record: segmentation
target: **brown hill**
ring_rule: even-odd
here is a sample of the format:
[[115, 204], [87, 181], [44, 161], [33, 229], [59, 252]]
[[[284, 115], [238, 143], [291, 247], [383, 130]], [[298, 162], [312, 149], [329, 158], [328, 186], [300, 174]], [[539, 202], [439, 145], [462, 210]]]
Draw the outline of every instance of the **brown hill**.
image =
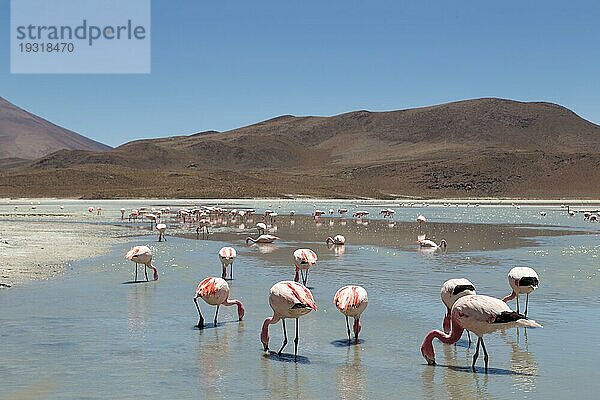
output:
[[63, 128], [30, 113], [16, 106], [0, 97], [0, 159], [9, 158], [36, 159], [62, 149], [74, 149], [94, 151], [107, 151], [110, 147], [82, 136], [72, 131]]
[[477, 99], [415, 109], [385, 112], [358, 111], [331, 117], [305, 117], [283, 116], [227, 132], [209, 132], [192, 135], [130, 142], [109, 152], [61, 151], [39, 159], [26, 168], [20, 167], [0, 175], [0, 194], [17, 195], [23, 189], [13, 189], [17, 182], [53, 182], [37, 189], [47, 195], [63, 196], [68, 195], [106, 197], [228, 197], [297, 195], [378, 197], [387, 198], [400, 196], [465, 197], [491, 196], [514, 197], [600, 197], [600, 127], [581, 118], [566, 108], [551, 103], [527, 103], [498, 99]]

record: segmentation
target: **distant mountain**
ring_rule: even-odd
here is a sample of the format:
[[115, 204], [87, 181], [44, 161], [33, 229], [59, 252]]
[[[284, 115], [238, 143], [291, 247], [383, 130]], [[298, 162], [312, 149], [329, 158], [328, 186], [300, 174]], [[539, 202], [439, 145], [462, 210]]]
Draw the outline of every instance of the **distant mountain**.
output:
[[25, 167], [20, 164], [0, 177], [0, 193], [18, 178], [37, 182], [53, 182], [44, 195], [74, 194], [90, 197], [233, 197], [308, 195], [336, 197], [371, 197], [390, 198], [406, 196], [443, 197], [600, 197], [600, 127], [582, 118], [564, 107], [549, 103], [527, 103], [503, 99], [485, 98], [405, 110], [385, 112], [357, 111], [330, 117], [305, 117], [283, 116], [226, 132], [206, 132], [193, 135], [134, 141], [107, 152], [73, 151], [64, 150], [39, 158]]
[[110, 147], [82, 136], [72, 131], [65, 129], [20, 108], [0, 97], [0, 159], [9, 158], [36, 159], [62, 149], [97, 151], [106, 151], [111, 149]]

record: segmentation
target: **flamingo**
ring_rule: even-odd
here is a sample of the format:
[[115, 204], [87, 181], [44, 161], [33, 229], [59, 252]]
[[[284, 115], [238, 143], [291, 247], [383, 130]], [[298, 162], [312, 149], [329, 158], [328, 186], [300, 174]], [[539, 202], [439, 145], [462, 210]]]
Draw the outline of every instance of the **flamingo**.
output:
[[256, 239], [249, 237], [246, 238], [246, 243], [249, 243], [250, 241], [254, 243], [271, 243], [281, 238], [276, 236], [268, 234], [263, 234], [265, 235], [261, 235]]
[[[450, 332], [451, 328], [451, 310], [454, 304], [458, 299], [467, 295], [472, 295], [476, 294], [476, 290], [473, 284], [468, 279], [462, 278], [456, 278], [445, 281], [442, 285], [440, 292], [441, 299], [447, 310], [443, 320], [443, 329], [446, 334]], [[471, 340], [469, 331], [467, 330], [469, 345]]]
[[236, 250], [232, 247], [224, 247], [219, 250], [219, 257], [221, 261], [223, 270], [222, 271], [222, 278], [226, 280], [227, 272], [227, 266], [231, 266], [231, 271], [230, 275], [233, 280], [233, 263], [237, 255]]
[[449, 334], [436, 330], [430, 331], [426, 336], [421, 347], [421, 353], [429, 365], [435, 365], [435, 353], [432, 339], [437, 338], [445, 344], [454, 344], [459, 340], [465, 328], [478, 336], [477, 348], [471, 366], [475, 373], [475, 364], [479, 355], [479, 348], [483, 347], [486, 373], [488, 368], [488, 354], [483, 339], [483, 334], [514, 327], [543, 327], [535, 321], [528, 319], [523, 315], [511, 310], [502, 300], [487, 296], [479, 295], [468, 295], [458, 299], [454, 304], [451, 311], [452, 326]]
[[341, 216], [342, 216], [348, 212], [348, 209], [344, 208], [340, 208], [339, 207], [338, 212], [340, 215]]
[[526, 303], [524, 316], [527, 316], [528, 308], [528, 300], [529, 294], [538, 288], [539, 282], [539, 277], [534, 269], [527, 267], [515, 267], [510, 270], [508, 274], [508, 280], [509, 284], [512, 289], [511, 293], [503, 298], [503, 301], [508, 302], [516, 297], [517, 308], [517, 312], [519, 312], [519, 294], [526, 293]]
[[256, 224], [256, 227], [258, 231], [259, 236], [260, 235], [264, 234], [267, 228], [267, 225], [264, 223], [260, 222]]
[[150, 214], [146, 214], [145, 217], [146, 218], [149, 220], [150, 220], [151, 225], [150, 226], [151, 230], [154, 223], [155, 225], [157, 218], [157, 216], [155, 214], [149, 213]]
[[126, 210], [125, 208], [121, 208], [120, 210], [121, 216], [121, 220], [124, 220], [124, 217]]
[[369, 215], [369, 212], [365, 211], [356, 211], [353, 215], [353, 217], [358, 218], [360, 219]]
[[349, 324], [349, 317], [353, 317], [354, 321], [353, 327], [355, 342], [358, 345], [358, 337], [361, 327], [360, 317], [366, 308], [368, 303], [367, 291], [363, 287], [354, 285], [348, 285], [339, 289], [334, 296], [333, 302], [340, 312], [345, 315], [348, 339], [349, 346], [351, 342], [351, 336]]
[[321, 210], [317, 209], [315, 211], [314, 209], [313, 215], [312, 215], [315, 220], [319, 218], [321, 216], [325, 214], [325, 212]]
[[428, 239], [419, 239], [418, 242], [419, 246], [422, 248], [440, 249], [445, 250], [447, 247], [447, 243], [445, 239], [441, 240], [439, 245], [432, 240]]
[[242, 321], [245, 311], [243, 304], [238, 299], [229, 300], [229, 294], [230, 292], [228, 283], [224, 279], [216, 277], [208, 277], [201, 281], [198, 286], [194, 298], [194, 302], [198, 312], [199, 320], [197, 326], [200, 330], [204, 328], [204, 319], [196, 298], [200, 297], [208, 304], [216, 307], [216, 312], [214, 318], [214, 326], [217, 326], [217, 318], [220, 305], [227, 306], [237, 305], [238, 320]]
[[[303, 285], [306, 285], [308, 274], [310, 268], [317, 263], [317, 256], [315, 252], [309, 249], [297, 249], [293, 254], [294, 264], [296, 269], [295, 274], [294, 281], [297, 282], [299, 281], [299, 275], [302, 274]], [[304, 269], [305, 274], [301, 273]]]
[[[94, 207], [89, 207], [88, 210], [89, 213], [93, 213], [94, 211]], [[37, 208], [35, 207], [35, 206], [31, 208], [33, 209]]]
[[137, 278], [138, 268], [138, 264], [143, 264], [145, 267], [144, 271], [146, 279], [148, 282], [147, 268], [153, 269], [154, 275], [154, 281], [158, 280], [158, 272], [156, 268], [152, 265], [152, 253], [150, 249], [146, 246], [135, 246], [127, 252], [125, 256], [126, 259], [135, 262], [135, 282], [138, 282]]
[[329, 215], [333, 216], [333, 215], [335, 211], [334, 209], [330, 208], [328, 211]]
[[313, 310], [317, 310], [317, 306], [314, 301], [313, 296], [309, 289], [299, 283], [291, 281], [281, 281], [271, 287], [269, 297], [269, 303], [273, 311], [273, 316], [266, 318], [263, 324], [261, 334], [261, 341], [266, 353], [269, 349], [269, 325], [274, 324], [281, 320], [282, 322], [284, 337], [284, 341], [278, 353], [280, 356], [287, 343], [287, 333], [285, 323], [285, 318], [292, 318], [296, 320], [295, 327], [294, 352], [295, 361], [297, 358], [297, 353], [299, 337], [299, 327], [298, 318], [309, 313]]
[[326, 240], [326, 244], [340, 245], [344, 245], [346, 240], [344, 236], [342, 235], [336, 235], [332, 238], [333, 237], [328, 237]]
[[156, 228], [159, 233], [158, 241], [160, 242], [164, 239], [165, 242], [166, 240], [166, 239], [164, 235], [165, 232], [167, 227], [166, 224], [162, 223], [156, 225]]

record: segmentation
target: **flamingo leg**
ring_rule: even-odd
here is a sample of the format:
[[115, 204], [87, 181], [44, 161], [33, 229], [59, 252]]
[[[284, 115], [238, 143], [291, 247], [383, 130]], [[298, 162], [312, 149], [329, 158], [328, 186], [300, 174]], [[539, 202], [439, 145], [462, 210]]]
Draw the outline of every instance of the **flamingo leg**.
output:
[[287, 344], [288, 343], [287, 336], [285, 321], [285, 319], [282, 319], [282, 323], [284, 336], [284, 340], [282, 345], [279, 351], [278, 350], [278, 355], [280, 355]]
[[294, 347], [294, 351], [295, 361], [297, 361], [297, 357], [299, 337], [299, 323], [298, 318], [296, 318], [295, 327], [295, 331]]
[[485, 369], [486, 374], [488, 370], [488, 361], [489, 359], [487, 351], [484, 343], [483, 338], [480, 338], [482, 346], [482, 348], [484, 353]]
[[227, 272], [226, 265], [225, 263], [222, 263], [222, 278], [225, 279], [226, 279]]
[[526, 296], [526, 301], [525, 310], [525, 314], [524, 312], [525, 317], [527, 317], [528, 309], [528, 301], [529, 293], [527, 293]]
[[476, 351], [473, 357], [472, 366], [472, 371], [475, 372], [476, 372], [475, 366], [477, 359], [479, 355], [479, 351], [481, 343], [481, 337], [479, 337], [477, 342]]
[[470, 347], [472, 342], [471, 340], [470, 331], [467, 330], [468, 341], [468, 345], [470, 349]]
[[214, 326], [217, 326], [217, 319], [219, 308], [220, 305], [217, 305], [216, 307], [216, 311], [214, 319]]
[[231, 266], [230, 277], [232, 281], [233, 279], [233, 263], [231, 263], [230, 268]]
[[194, 302], [196, 306], [198, 312], [199, 320], [197, 326], [199, 329], [203, 329], [204, 325], [204, 319], [202, 315], [201, 311], [197, 302], [197, 298], [194, 298]]
[[519, 313], [520, 312], [519, 307], [519, 296], [517, 293], [516, 297], [517, 313]]
[[306, 286], [308, 276], [309, 270], [310, 269], [307, 269], [305, 275], [304, 282], [302, 283]]
[[348, 345], [352, 344], [351, 343], [351, 331], [349, 325], [349, 317], [347, 316], [345, 317], [346, 321], [347, 332], [348, 340]]

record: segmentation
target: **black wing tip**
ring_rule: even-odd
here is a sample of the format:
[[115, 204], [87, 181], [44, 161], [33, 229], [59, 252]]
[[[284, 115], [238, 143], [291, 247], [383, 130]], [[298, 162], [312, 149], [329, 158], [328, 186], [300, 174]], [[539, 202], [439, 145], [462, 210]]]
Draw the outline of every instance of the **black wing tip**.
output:
[[519, 280], [519, 286], [539, 286], [539, 279], [535, 277], [524, 277]]
[[453, 290], [453, 295], [456, 295], [464, 291], [469, 290], [475, 291], [475, 287], [472, 285], [457, 285]]
[[494, 323], [507, 323], [514, 322], [521, 319], [527, 319], [527, 317], [515, 311], [503, 311], [503, 312], [497, 315], [494, 321]]

